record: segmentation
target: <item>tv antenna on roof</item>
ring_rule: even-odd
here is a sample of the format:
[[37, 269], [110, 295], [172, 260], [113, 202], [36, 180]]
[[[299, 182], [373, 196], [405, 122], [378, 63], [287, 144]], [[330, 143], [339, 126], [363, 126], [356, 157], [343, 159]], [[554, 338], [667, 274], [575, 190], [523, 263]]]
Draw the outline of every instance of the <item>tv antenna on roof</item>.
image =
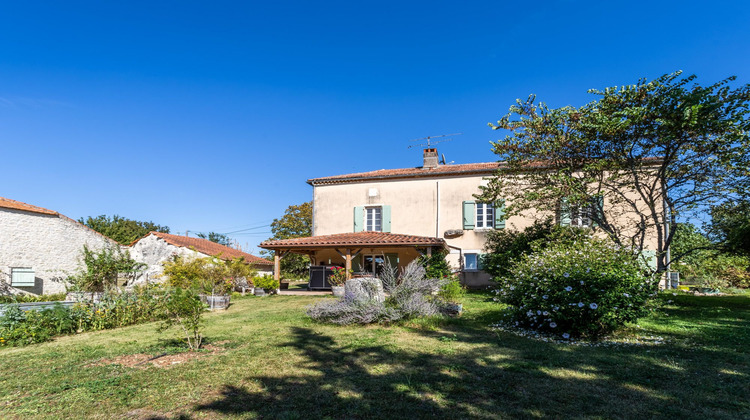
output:
[[411, 140], [412, 142], [417, 141], [422, 141], [426, 140], [426, 143], [417, 144], [408, 146], [408, 150], [414, 147], [419, 147], [423, 146], [430, 147], [435, 144], [443, 142], [451, 141], [453, 139], [445, 139], [433, 141], [433, 139], [446, 137], [453, 136], [461, 135], [463, 133], [455, 133], [453, 134], [448, 134], [432, 136], [429, 136], [422, 138]]

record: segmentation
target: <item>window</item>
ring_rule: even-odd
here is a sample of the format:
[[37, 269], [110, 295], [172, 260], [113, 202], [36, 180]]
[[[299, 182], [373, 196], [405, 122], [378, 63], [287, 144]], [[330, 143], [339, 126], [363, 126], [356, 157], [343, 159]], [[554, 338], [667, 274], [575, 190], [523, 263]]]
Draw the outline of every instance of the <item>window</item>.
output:
[[477, 229], [488, 228], [494, 228], [495, 213], [493, 204], [489, 203], [476, 203], [476, 218], [475, 225]]
[[381, 207], [365, 207], [365, 231], [373, 231], [382, 232], [382, 211]]
[[478, 254], [474, 253], [466, 253], [468, 254], [464, 254], [464, 269], [467, 270], [478, 270]]
[[11, 268], [11, 286], [18, 287], [31, 287], [35, 286], [35, 271], [31, 268]]
[[593, 204], [586, 204], [588, 205], [571, 206], [571, 212], [570, 225], [577, 227], [591, 227], [592, 223], [591, 216], [593, 213]]

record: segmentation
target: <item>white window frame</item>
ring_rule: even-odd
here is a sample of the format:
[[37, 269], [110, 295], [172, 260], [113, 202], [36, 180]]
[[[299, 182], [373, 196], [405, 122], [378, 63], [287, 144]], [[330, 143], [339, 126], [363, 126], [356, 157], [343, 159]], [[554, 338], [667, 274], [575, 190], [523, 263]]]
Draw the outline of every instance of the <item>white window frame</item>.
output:
[[[382, 206], [365, 206], [364, 209], [364, 219], [363, 223], [364, 231], [383, 232], [383, 210]], [[371, 213], [373, 216], [371, 219], [369, 216]]]
[[31, 267], [11, 267], [11, 287], [33, 287], [35, 284], [30, 285], [25, 282], [21, 282], [20, 279], [23, 275], [30, 275], [32, 279], [32, 283], [35, 283], [35, 270]]
[[495, 211], [494, 204], [490, 203], [485, 203], [477, 202], [475, 206], [475, 229], [494, 229], [495, 223]]
[[594, 204], [587, 204], [583, 205], [570, 205], [570, 226], [574, 227], [583, 228], [591, 228], [593, 224], [592, 221], [591, 215], [594, 211]]

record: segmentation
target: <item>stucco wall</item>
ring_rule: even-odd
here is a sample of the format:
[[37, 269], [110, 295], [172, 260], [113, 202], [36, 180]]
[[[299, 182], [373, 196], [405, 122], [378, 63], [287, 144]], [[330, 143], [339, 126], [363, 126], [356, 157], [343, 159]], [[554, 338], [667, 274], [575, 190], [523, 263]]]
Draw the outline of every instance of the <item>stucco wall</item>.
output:
[[[477, 201], [472, 195], [480, 193], [480, 185], [486, 185], [486, 175], [482, 175], [369, 181], [328, 185], [318, 185], [313, 187], [314, 211], [313, 235], [326, 235], [353, 231], [353, 209], [357, 206], [391, 205], [391, 232], [395, 233], [444, 238], [449, 245], [460, 248], [463, 253], [483, 253], [487, 230], [465, 230], [461, 236], [445, 237], [446, 230], [463, 230], [463, 201]], [[617, 208], [605, 197], [604, 208], [609, 217], [615, 217], [617, 226], [624, 227], [635, 224], [638, 216], [624, 207]], [[537, 221], [555, 214], [528, 211], [521, 215], [513, 216], [506, 220], [506, 228], [522, 230]], [[481, 287], [491, 284], [488, 276], [481, 272], [468, 274], [465, 279], [474, 286]], [[460, 265], [459, 252], [453, 249], [446, 259], [456, 270]], [[655, 249], [655, 230], [650, 228], [645, 243], [645, 249]], [[637, 196], [633, 193], [631, 198], [637, 201]]]
[[[48, 215], [9, 209], [0, 208], [0, 281], [2, 288], [1, 293], [18, 293], [22, 291], [37, 294], [46, 294], [64, 292], [66, 288], [64, 280], [68, 275], [77, 271], [81, 263], [82, 249], [85, 244], [92, 250], [100, 250], [106, 246], [119, 246], [116, 242], [62, 215]], [[9, 288], [11, 280], [11, 268], [29, 267], [35, 270], [35, 287]]]

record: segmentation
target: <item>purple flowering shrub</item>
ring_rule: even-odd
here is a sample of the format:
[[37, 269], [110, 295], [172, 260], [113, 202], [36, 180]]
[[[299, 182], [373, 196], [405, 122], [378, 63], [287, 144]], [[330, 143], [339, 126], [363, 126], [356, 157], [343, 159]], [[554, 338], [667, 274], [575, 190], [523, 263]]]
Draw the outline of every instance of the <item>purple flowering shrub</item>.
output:
[[509, 311], [513, 325], [557, 334], [564, 338], [577, 337], [595, 338], [620, 328], [627, 322], [632, 322], [649, 313], [649, 300], [656, 292], [657, 282], [652, 278], [630, 250], [616, 248], [609, 243], [599, 239], [587, 238], [572, 244], [556, 244], [523, 257], [512, 266], [508, 275], [500, 279], [500, 287], [496, 291], [495, 300], [510, 305]]

